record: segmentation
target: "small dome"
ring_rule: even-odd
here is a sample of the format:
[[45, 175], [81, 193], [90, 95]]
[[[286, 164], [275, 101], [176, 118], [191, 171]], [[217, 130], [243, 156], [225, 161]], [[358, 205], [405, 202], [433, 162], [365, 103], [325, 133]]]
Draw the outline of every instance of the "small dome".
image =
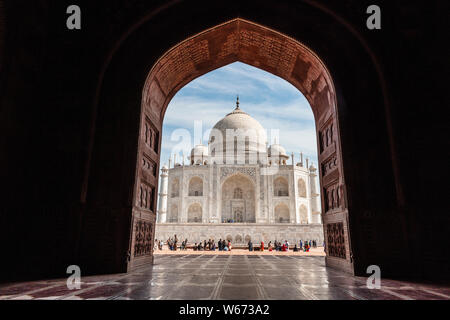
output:
[[196, 145], [191, 151], [191, 159], [193, 159], [195, 157], [203, 157], [201, 156], [207, 157], [208, 155], [208, 147], [204, 145], [200, 144], [198, 145]]
[[310, 171], [315, 171], [316, 169], [314, 165], [312, 163], [309, 168]]
[[269, 147], [268, 152], [268, 156], [271, 157], [284, 157], [288, 158], [286, 151], [281, 145], [277, 144], [273, 144]]
[[168, 170], [168, 169], [167, 165], [163, 165], [162, 168], [162, 170]]

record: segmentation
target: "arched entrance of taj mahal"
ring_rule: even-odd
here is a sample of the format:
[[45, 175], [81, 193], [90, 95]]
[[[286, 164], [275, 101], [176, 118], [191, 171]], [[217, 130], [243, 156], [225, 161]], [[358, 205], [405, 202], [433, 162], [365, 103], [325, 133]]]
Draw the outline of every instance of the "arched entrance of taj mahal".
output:
[[[344, 5], [331, 1], [198, 1], [141, 2], [133, 4], [123, 1], [104, 4], [91, 1], [82, 4], [82, 30], [70, 30], [65, 27], [66, 5], [41, 0], [30, 2], [25, 11], [17, 2], [0, 0], [0, 91], [2, 146], [0, 170], [4, 186], [0, 225], [2, 252], [8, 259], [2, 266], [0, 280], [40, 279], [66, 276], [67, 266], [74, 264], [81, 266], [84, 275], [126, 272], [153, 263], [152, 249], [155, 233], [159, 176], [163, 165], [160, 161], [163, 124], [169, 102], [180, 89], [194, 79], [235, 62], [240, 62], [280, 77], [300, 91], [307, 99], [314, 115], [318, 158], [317, 174], [321, 205], [327, 266], [358, 275], [366, 275], [367, 266], [378, 265], [384, 277], [447, 278], [448, 253], [446, 243], [448, 220], [444, 188], [432, 188], [445, 180], [445, 165], [437, 162], [438, 172], [433, 172], [428, 161], [414, 159], [431, 151], [445, 154], [446, 123], [440, 112], [429, 112], [443, 106], [445, 80], [438, 71], [449, 63], [436, 31], [443, 30], [444, 4], [383, 3], [382, 30], [372, 30], [366, 26], [367, 4], [352, 0]], [[210, 210], [199, 198], [211, 198], [203, 175], [191, 175], [191, 186], [180, 178], [169, 185], [168, 198], [189, 200], [169, 203], [167, 222], [182, 217], [184, 223], [198, 224]], [[230, 175], [223, 179], [225, 193], [216, 190], [217, 199], [225, 199], [214, 213], [219, 223], [223, 217], [234, 221], [259, 220], [261, 209], [257, 183], [236, 187], [235, 178]], [[277, 179], [270, 194], [277, 198], [266, 217], [281, 226], [310, 221], [310, 211], [299, 205], [294, 208], [284, 201], [286, 194], [302, 199], [308, 196], [309, 181], [289, 180]], [[244, 243], [248, 241], [247, 234], [226, 234]], [[214, 164], [197, 161], [199, 167]], [[252, 190], [258, 200], [252, 205]], [[424, 9], [430, 14], [420, 16]]]
[[221, 185], [221, 197], [220, 199], [221, 203], [220, 207], [221, 209], [221, 221], [223, 222], [230, 221], [240, 223], [249, 223], [256, 222], [256, 212], [258, 212], [257, 202], [255, 201], [256, 194], [255, 185], [249, 176], [242, 174], [235, 174], [226, 178]]
[[[404, 223], [397, 208], [400, 192], [387, 120], [387, 96], [377, 64], [364, 42], [343, 24], [331, 30], [340, 35], [339, 41], [334, 39], [331, 32], [318, 33], [311, 28], [315, 21], [299, 20], [289, 12], [274, 16], [265, 8], [266, 15], [241, 18], [235, 14], [226, 15], [213, 11], [183, 21], [188, 27], [169, 34], [151, 32], [156, 25], [163, 29], [166, 20], [156, 13], [145, 18], [134, 26], [118, 42], [105, 63], [98, 85], [91, 131], [93, 142], [89, 146], [85, 175], [82, 180], [81, 201], [84, 205], [80, 221], [80, 236], [76, 245], [77, 259], [87, 273], [125, 272], [153, 262], [152, 252], [141, 248], [152, 247], [154, 242], [162, 131], [162, 125], [168, 104], [177, 91], [192, 80], [208, 72], [237, 61], [262, 69], [289, 82], [307, 97], [315, 118], [318, 155], [318, 167], [327, 265], [356, 274], [365, 274], [366, 268], [375, 261], [384, 268], [385, 273], [400, 271], [392, 259], [376, 249], [375, 242], [380, 240], [377, 226], [383, 226], [394, 239], [399, 252], [406, 243], [403, 231]], [[246, 198], [249, 190], [242, 188], [225, 194], [228, 201], [222, 209], [226, 217], [238, 220], [258, 219], [257, 204], [253, 208]], [[305, 214], [301, 207], [294, 210], [279, 205], [272, 217], [282, 223], [295, 216], [305, 220]], [[320, 8], [313, 5], [310, 9], [327, 21], [334, 18]], [[190, 211], [192, 219], [199, 219], [200, 207], [193, 206]], [[277, 184], [280, 197], [286, 192], [281, 179]], [[354, 49], [351, 53], [342, 49], [344, 39]], [[174, 206], [172, 211], [184, 214], [189, 212], [179, 206]], [[356, 58], [359, 64], [359, 69], [351, 68]], [[363, 110], [370, 110], [370, 122]], [[299, 181], [297, 192], [302, 192], [303, 186]], [[201, 194], [194, 183], [192, 191]], [[394, 255], [401, 261], [406, 255]], [[362, 76], [358, 70], [366, 70]], [[304, 28], [296, 27], [299, 22]], [[363, 76], [366, 81], [358, 81]]]
[[[330, 73], [324, 64], [314, 52], [303, 44], [279, 32], [247, 20], [238, 18], [208, 29], [181, 42], [162, 55], [152, 67], [147, 77], [142, 95], [138, 157], [135, 186], [135, 197], [130, 248], [132, 252], [136, 242], [136, 234], [140, 233], [138, 220], [155, 227], [155, 206], [149, 207], [140, 199], [147, 197], [155, 198], [157, 193], [156, 184], [158, 177], [149, 175], [147, 170], [139, 165], [139, 159], [149, 159], [158, 164], [161, 139], [161, 126], [168, 103], [177, 91], [191, 80], [205, 73], [235, 61], [240, 61], [272, 73], [288, 81], [303, 93], [309, 102], [315, 116], [319, 154], [319, 166], [322, 200], [322, 206], [329, 215], [324, 214], [324, 231], [327, 250], [327, 264], [353, 273], [353, 265], [346, 199], [346, 193], [342, 163], [336, 91]], [[219, 219], [223, 222], [257, 222], [262, 220], [274, 223], [295, 222], [305, 218], [303, 207], [293, 210], [283, 203], [274, 204], [269, 216], [263, 215], [259, 203], [255, 198], [259, 193], [259, 186], [253, 175], [249, 176], [244, 173], [221, 176], [218, 202], [218, 212], [213, 214], [213, 219]], [[186, 222], [199, 222], [211, 219], [200, 214], [206, 210], [199, 204], [190, 204], [187, 214]], [[274, 196], [281, 197], [288, 196], [288, 184], [286, 179], [279, 177], [273, 181]], [[148, 256], [132, 256], [128, 269], [150, 262], [152, 258]], [[200, 195], [202, 182], [190, 180], [189, 185], [189, 196]], [[299, 193], [303, 192], [303, 182], [299, 181]]]

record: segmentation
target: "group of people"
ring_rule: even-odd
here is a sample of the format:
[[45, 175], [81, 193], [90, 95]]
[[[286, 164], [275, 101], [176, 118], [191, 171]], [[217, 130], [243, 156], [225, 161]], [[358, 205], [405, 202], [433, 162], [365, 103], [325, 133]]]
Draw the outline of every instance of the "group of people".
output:
[[[178, 239], [176, 235], [175, 234], [173, 238], [168, 238], [166, 241], [167, 247], [168, 245], [169, 250], [176, 251], [177, 249]], [[161, 240], [155, 239], [154, 251], [155, 250], [163, 250], [163, 243]], [[180, 250], [185, 250], [186, 248], [187, 243], [187, 239], [183, 240], [180, 247]]]
[[[317, 246], [317, 241], [315, 240], [304, 241], [304, 243], [301, 239], [299, 242], [299, 246], [297, 248], [297, 244], [294, 245], [293, 251], [296, 252], [300, 251], [309, 252], [309, 251], [311, 247], [316, 248]], [[271, 241], [269, 241], [267, 248], [270, 251], [289, 251], [289, 243], [286, 239], [282, 244], [280, 241], [275, 240], [273, 246]], [[250, 251], [254, 251], [255, 249], [251, 240], [249, 240], [248, 245], [248, 250]], [[264, 243], [262, 240], [258, 249], [260, 251], [264, 251], [265, 247], [264, 248]]]
[[[215, 251], [217, 247], [218, 251], [231, 251], [232, 246], [230, 240], [225, 240], [220, 239], [216, 245], [215, 241], [211, 239], [207, 240], [209, 241], [204, 240], [203, 242], [195, 243], [192, 247], [194, 251], [204, 251], [208, 250], [211, 251]], [[173, 236], [175, 237], [166, 239], [166, 243], [170, 251], [176, 251], [177, 249], [182, 250], [187, 250], [188, 246], [188, 238], [182, 241], [180, 246], [177, 246], [178, 242], [178, 239], [176, 235]], [[155, 243], [154, 250], [163, 250], [163, 243], [161, 240], [155, 239]]]
[[[211, 251], [215, 251], [216, 249], [216, 245], [214, 240], [210, 239], [209, 238], [208, 243], [205, 239], [203, 242], [195, 243], [192, 250], [197, 251], [204, 251], [208, 250]], [[217, 245], [217, 249], [220, 251], [231, 251], [232, 246], [230, 240], [226, 241], [224, 238], [224, 240], [220, 239]]]
[[173, 238], [168, 238], [166, 242], [169, 249], [169, 250], [176, 251], [177, 249], [178, 239], [176, 235], [175, 234]]
[[299, 251], [303, 250], [308, 252], [310, 248], [316, 248], [317, 246], [317, 241], [315, 240], [311, 240], [303, 242], [300, 239], [299, 246], [298, 251]]
[[[219, 239], [217, 246], [213, 239], [209, 239], [208, 241], [204, 240], [203, 242], [195, 243], [192, 247], [194, 251], [215, 251], [217, 247], [219, 251], [231, 251], [232, 247], [231, 240]], [[304, 241], [300, 240], [298, 246], [296, 242], [293, 249], [291, 249], [295, 252], [301, 251], [308, 252], [312, 248], [317, 248], [317, 240], [308, 240]], [[183, 240], [178, 248], [178, 239], [176, 235], [172, 238], [168, 238], [166, 242], [169, 250], [176, 251], [179, 247], [179, 250], [187, 250], [188, 246], [188, 239]], [[290, 245], [288, 241], [286, 240], [283, 242], [275, 240], [273, 244], [270, 240], [267, 246], [268, 251], [289, 251]], [[255, 247], [250, 239], [247, 244], [249, 249], [247, 250], [252, 251], [256, 250], [263, 251], [265, 250], [265, 246], [263, 241], [261, 241], [260, 245]], [[155, 245], [154, 249], [157, 250], [157, 249], [162, 250], [163, 248], [163, 242], [155, 238]]]
[[[278, 242], [280, 241], [275, 240], [273, 245], [271, 240], [269, 242], [267, 247], [268, 251], [274, 251], [272, 250], [279, 251], [289, 251], [289, 243], [286, 239], [284, 243]], [[248, 250], [251, 251], [257, 250], [262, 251], [264, 251], [265, 247], [263, 240], [258, 247], [254, 247], [252, 242], [253, 241], [249, 240], [248, 245]]]

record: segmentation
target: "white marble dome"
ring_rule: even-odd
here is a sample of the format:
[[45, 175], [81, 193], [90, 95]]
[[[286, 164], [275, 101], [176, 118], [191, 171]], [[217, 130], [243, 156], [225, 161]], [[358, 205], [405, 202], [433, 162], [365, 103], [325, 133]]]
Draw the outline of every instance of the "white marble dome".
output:
[[[239, 104], [239, 99], [237, 99], [235, 111], [234, 110], [216, 123], [212, 130], [209, 139], [209, 144], [210, 154], [214, 155], [214, 151], [211, 150], [219, 151], [223, 150], [230, 154], [240, 154], [241, 152], [245, 154], [254, 153], [266, 153], [266, 143], [267, 139], [266, 132], [260, 123], [248, 114], [240, 109]], [[237, 141], [241, 142], [243, 147], [236, 151], [235, 149], [240, 148], [235, 145], [234, 141], [227, 143], [227, 133], [233, 135], [233, 141], [235, 136]], [[226, 150], [230, 148], [231, 146], [231, 150]]]

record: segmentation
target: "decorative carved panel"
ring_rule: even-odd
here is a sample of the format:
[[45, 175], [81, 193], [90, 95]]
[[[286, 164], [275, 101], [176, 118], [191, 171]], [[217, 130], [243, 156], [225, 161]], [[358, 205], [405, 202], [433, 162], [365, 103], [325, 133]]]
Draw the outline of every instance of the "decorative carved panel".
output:
[[220, 173], [221, 181], [222, 181], [229, 176], [236, 173], [241, 173], [245, 175], [250, 177], [255, 183], [256, 181], [256, 172], [255, 168], [239, 167], [234, 167], [236, 168], [230, 167], [225, 167], [221, 168]]
[[335, 153], [331, 158], [327, 160], [322, 163], [322, 175], [325, 176], [338, 167], [337, 157]]
[[344, 227], [342, 222], [337, 223], [327, 224], [327, 247], [328, 255], [331, 256], [340, 258], [345, 259], [346, 257], [346, 252], [344, 232]]
[[145, 171], [149, 173], [153, 176], [156, 177], [157, 173], [157, 167], [156, 163], [147, 156], [144, 153], [144, 156], [142, 158], [142, 167], [144, 170]]
[[148, 118], [146, 118], [145, 121], [143, 135], [144, 133], [144, 143], [156, 153], [158, 153], [159, 134], [158, 130], [154, 127]]
[[157, 77], [159, 83], [165, 93], [169, 93], [171, 89], [171, 84], [175, 83], [179, 83], [182, 81], [185, 74], [192, 71], [196, 65], [210, 60], [209, 44], [207, 40], [189, 39], [178, 45], [177, 50], [170, 51], [166, 56], [162, 57], [160, 62], [161, 64]]
[[341, 189], [339, 188], [339, 184], [334, 184], [330, 186], [325, 188], [324, 192], [325, 202], [325, 212], [329, 211], [330, 210], [337, 209], [341, 207], [341, 203], [342, 197]]
[[147, 255], [151, 255], [153, 246], [152, 243], [152, 224], [153, 223], [141, 220], [137, 220], [135, 224], [135, 230], [134, 253], [134, 257], [138, 257]]
[[142, 208], [144, 208], [152, 211], [155, 212], [154, 208], [155, 200], [154, 202], [155, 196], [155, 187], [142, 183], [141, 183], [139, 191], [138, 205]]
[[319, 139], [320, 151], [321, 153], [325, 150], [332, 145], [334, 145], [334, 133], [335, 127], [334, 129], [333, 121], [331, 121], [321, 129], [319, 133]]

